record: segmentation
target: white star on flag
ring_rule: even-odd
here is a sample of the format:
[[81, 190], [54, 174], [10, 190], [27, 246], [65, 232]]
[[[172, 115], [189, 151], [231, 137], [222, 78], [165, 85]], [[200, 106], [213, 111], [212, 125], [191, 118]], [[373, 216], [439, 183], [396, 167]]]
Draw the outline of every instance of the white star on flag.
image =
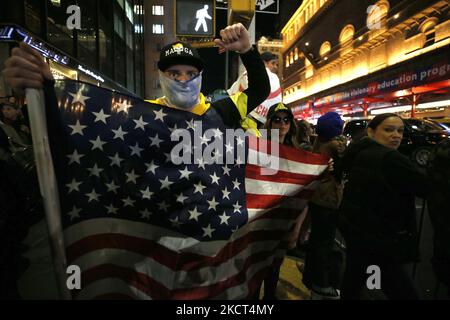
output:
[[216, 211], [216, 206], [220, 203], [216, 202], [215, 198], [214, 196], [212, 200], [207, 200], [207, 201], [209, 205], [209, 209], [207, 210], [212, 210]]
[[130, 156], [137, 155], [138, 157], [142, 156], [140, 154], [144, 149], [139, 147], [138, 143], [136, 142], [135, 146], [129, 146], [132, 151]]
[[154, 175], [155, 173], [156, 168], [160, 167], [154, 164], [154, 160], [152, 160], [150, 164], [146, 164], [147, 168], [146, 172], [152, 172]]
[[204, 145], [208, 145], [208, 143], [210, 140], [210, 138], [207, 138], [205, 134], [200, 137], [201, 141], [201, 145], [206, 144]]
[[82, 90], [80, 89], [76, 94], [72, 93], [69, 93], [73, 98], [71, 103], [74, 104], [78, 102], [79, 103], [83, 105], [85, 105], [85, 100], [91, 99], [89, 98], [91, 97], [83, 96], [81, 92]]
[[212, 228], [211, 227], [210, 223], [207, 227], [208, 228], [202, 228], [204, 232], [204, 233], [203, 237], [206, 237], [207, 236], [212, 238], [212, 232], [213, 232], [216, 230]]
[[100, 174], [104, 169], [98, 167], [96, 163], [92, 168], [87, 168], [87, 169], [90, 173], [89, 177], [90, 176], [95, 176], [100, 177]]
[[83, 136], [84, 135], [82, 131], [82, 130], [88, 126], [84, 125], [81, 125], [79, 120], [78, 119], [75, 125], [69, 125], [69, 126], [72, 130], [71, 135], [79, 134]]
[[236, 140], [237, 140], [237, 145], [239, 146], [243, 146], [244, 140], [242, 140], [242, 139], [239, 135]]
[[129, 133], [125, 131], [123, 131], [121, 126], [118, 126], [120, 127], [116, 130], [112, 130], [112, 131], [114, 134], [113, 140], [114, 139], [122, 139], [120, 140], [124, 141], [124, 135]]
[[104, 113], [103, 109], [101, 109], [100, 112], [91, 112], [95, 115], [96, 119], [95, 118], [94, 123], [100, 121], [101, 121], [106, 124], [106, 119], [111, 116], [109, 115]]
[[126, 183], [130, 182], [134, 182], [132, 183], [136, 184], [136, 180], [139, 176], [135, 174], [134, 169], [129, 173], [125, 173], [127, 177]]
[[181, 224], [180, 220], [179, 222], [179, 218], [178, 216], [173, 219], [169, 219], [169, 221], [171, 221], [173, 227], [178, 228], [179, 228], [179, 227]]
[[240, 190], [240, 184], [237, 179], [237, 177], [233, 182], [232, 180], [233, 186], [234, 184], [233, 190], [236, 189]]
[[118, 156], [118, 153], [116, 153], [114, 157], [107, 157], [112, 161], [111, 165], [118, 165], [116, 166], [120, 167], [120, 162], [124, 160], [122, 159]]
[[230, 218], [230, 216], [227, 216], [225, 213], [225, 212], [220, 216], [219, 217], [221, 220], [220, 224], [223, 224], [228, 225], [228, 221]]
[[99, 201], [98, 198], [100, 195], [101, 194], [97, 194], [94, 189], [89, 193], [85, 195], [89, 198], [88, 201], [88, 202], [95, 201]]
[[79, 185], [83, 183], [81, 182], [77, 182], [74, 177], [74, 179], [70, 182], [72, 183], [66, 184], [66, 185], [69, 189], [68, 193], [71, 193], [73, 191], [78, 191], [79, 193]]
[[151, 139], [151, 143], [150, 147], [151, 146], [155, 145], [157, 148], [160, 148], [160, 143], [164, 141], [160, 139], [157, 133], [155, 136], [156, 137], [149, 137], [150, 141]]
[[184, 121], [186, 122], [188, 127], [187, 128], [187, 129], [191, 129], [194, 130], [195, 128], [195, 126], [194, 119], [189, 120], [191, 121]]
[[232, 155], [233, 151], [233, 145], [229, 142], [225, 145], [226, 149], [226, 153], [231, 153]]
[[106, 206], [107, 210], [107, 213], [110, 214], [117, 214], [118, 208], [115, 207], [111, 204], [110, 206]]
[[79, 212], [82, 210], [80, 209], [79, 209], [74, 206], [73, 207], [71, 211], [67, 213], [70, 217], [72, 221], [74, 218], [78, 218], [80, 217]]
[[133, 120], [136, 124], [135, 128], [133, 129], [139, 129], [137, 128], [144, 130], [145, 132], [145, 125], [149, 124], [148, 123], [144, 121], [143, 120], [142, 116], [137, 120], [133, 119]]
[[190, 215], [189, 219], [191, 220], [195, 220], [198, 221], [198, 217], [203, 213], [201, 213], [197, 211], [197, 207], [193, 207], [195, 208], [192, 210], [188, 210], [188, 211]]
[[229, 173], [230, 171], [232, 169], [228, 168], [228, 165], [224, 165], [226, 166], [222, 167], [224, 172], [223, 174], [229, 176], [231, 175]]
[[151, 213], [146, 207], [144, 210], [140, 212], [141, 214], [141, 218], [149, 219], [151, 214]]
[[124, 206], [129, 206], [133, 207], [135, 201], [133, 200], [129, 197], [125, 198], [127, 199], [122, 199], [122, 200], [124, 204]]
[[93, 147], [92, 145], [92, 150], [99, 149], [102, 151], [103, 151], [103, 145], [107, 143], [103, 141], [100, 138], [100, 136], [97, 136], [96, 140], [88, 140], [92, 143]]
[[223, 134], [219, 128], [217, 128], [213, 130], [214, 132], [214, 137], [217, 138], [221, 138]]
[[114, 193], [117, 193], [117, 191], [115, 190], [119, 189], [119, 186], [115, 184], [115, 183], [113, 180], [110, 184], [106, 183], [107, 189], [108, 187], [107, 192], [111, 192], [110, 191]]
[[200, 159], [196, 159], [198, 160], [196, 161], [200, 169], [201, 168], [205, 169], [205, 162], [203, 158], [198, 158]]
[[77, 150], [74, 150], [73, 154], [71, 155], [67, 155], [67, 157], [68, 157], [70, 161], [69, 160], [69, 165], [75, 162], [79, 164], [81, 164], [80, 161], [81, 157], [85, 156], [82, 154], [78, 154]]
[[233, 205], [234, 209], [233, 213], [234, 212], [236, 212], [240, 213], [240, 210], [242, 206], [239, 205], [238, 201], [235, 202], [237, 203]]
[[231, 192], [228, 191], [227, 188], [226, 186], [224, 190], [222, 190], [223, 195], [223, 199], [225, 199], [225, 198], [229, 200], [230, 200], [229, 196]]
[[201, 181], [200, 180], [198, 184], [194, 184], [195, 189], [194, 192], [194, 193], [198, 192], [203, 195], [203, 189], [207, 188], [206, 187], [202, 185]]
[[156, 115], [155, 120], [161, 120], [163, 123], [164, 121], [163, 119], [166, 115], [161, 108], [159, 111], [154, 111], [155, 115]]
[[170, 189], [169, 186], [174, 183], [170, 181], [166, 175], [166, 178], [164, 180], [160, 179], [159, 180], [161, 183], [161, 190], [164, 189]]
[[219, 180], [220, 178], [216, 175], [215, 171], [212, 176], [211, 174], [210, 176], [212, 180], [212, 183], [217, 183], [215, 184], [219, 185]]
[[193, 171], [189, 171], [187, 168], [187, 165], [184, 170], [179, 170], [180, 174], [181, 174], [180, 179], [184, 178], [189, 179], [189, 175], [192, 174]]
[[184, 200], [188, 199], [188, 197], [184, 196], [181, 192], [177, 197], [176, 201], [182, 203], [180, 204], [184, 204]]
[[153, 192], [150, 192], [149, 188], [148, 186], [145, 190], [141, 190], [143, 200], [144, 199], [150, 199], [153, 194]]

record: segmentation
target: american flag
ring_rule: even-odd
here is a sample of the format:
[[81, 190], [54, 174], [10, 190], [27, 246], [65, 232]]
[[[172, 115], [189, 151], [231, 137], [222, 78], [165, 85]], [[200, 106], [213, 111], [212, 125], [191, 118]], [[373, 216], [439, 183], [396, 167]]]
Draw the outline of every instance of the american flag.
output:
[[[64, 132], [55, 132], [63, 143], [52, 145], [52, 155], [63, 154], [55, 165], [64, 170], [56, 170], [59, 187], [64, 238], [68, 263], [81, 268], [81, 289], [73, 293], [74, 299], [243, 299], [251, 297], [260, 285], [269, 266], [283, 256], [288, 232], [311, 192], [308, 187], [326, 167], [327, 160], [317, 155], [280, 146], [279, 155], [279, 171], [273, 175], [262, 174], [261, 166], [246, 161], [256, 154], [270, 154], [271, 150], [262, 148], [261, 140], [238, 135], [229, 140], [225, 139], [226, 129], [219, 115], [212, 109], [202, 116], [145, 102], [90, 85], [69, 81], [57, 81], [56, 89], [59, 105], [58, 115]], [[178, 164], [171, 151], [183, 140], [181, 150], [194, 161], [190, 164]], [[211, 150], [213, 145], [217, 147], [212, 153], [217, 164], [196, 156], [199, 151]], [[227, 153], [232, 154], [233, 164], [221, 164]], [[246, 151], [246, 158], [239, 157], [236, 146], [243, 146]], [[179, 137], [184, 133], [190, 133], [181, 140], [172, 141], [171, 137]], [[189, 145], [189, 137], [200, 142], [196, 145]], [[201, 124], [204, 134], [196, 130]], [[277, 206], [277, 211], [269, 210]]]

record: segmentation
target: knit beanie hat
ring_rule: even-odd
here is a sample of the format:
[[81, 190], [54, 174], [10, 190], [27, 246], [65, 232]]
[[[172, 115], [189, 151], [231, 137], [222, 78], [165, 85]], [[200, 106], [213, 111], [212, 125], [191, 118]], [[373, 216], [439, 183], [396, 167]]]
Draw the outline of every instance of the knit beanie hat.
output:
[[344, 122], [341, 118], [339, 114], [335, 112], [328, 112], [323, 115], [318, 119], [316, 127], [316, 132], [318, 136], [329, 140], [337, 136], [342, 134], [343, 126]]

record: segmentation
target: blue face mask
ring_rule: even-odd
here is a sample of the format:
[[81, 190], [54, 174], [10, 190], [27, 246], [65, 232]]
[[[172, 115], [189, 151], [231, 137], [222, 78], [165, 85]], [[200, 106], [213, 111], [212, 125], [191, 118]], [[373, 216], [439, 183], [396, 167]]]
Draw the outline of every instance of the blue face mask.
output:
[[199, 75], [187, 81], [178, 81], [170, 79], [164, 75], [164, 73], [160, 71], [159, 73], [161, 88], [164, 95], [168, 102], [173, 106], [180, 109], [188, 110], [195, 106], [195, 105], [199, 103], [199, 96], [201, 87], [202, 79], [202, 74], [200, 71]]

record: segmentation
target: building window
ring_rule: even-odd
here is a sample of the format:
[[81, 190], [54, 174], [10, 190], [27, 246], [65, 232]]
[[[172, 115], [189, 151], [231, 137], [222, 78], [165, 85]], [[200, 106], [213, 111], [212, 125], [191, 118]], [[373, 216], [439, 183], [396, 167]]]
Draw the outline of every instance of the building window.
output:
[[142, 5], [134, 5], [134, 13], [137, 15], [143, 15], [144, 13], [144, 9]]
[[329, 41], [327, 41], [323, 43], [320, 48], [319, 53], [321, 57], [323, 57], [329, 53], [331, 49], [331, 45]]
[[345, 26], [342, 30], [339, 37], [339, 42], [340, 40], [341, 45], [347, 45], [353, 38], [355, 30], [353, 26], [353, 25], [348, 24], [350, 25]]
[[127, 19], [133, 24], [134, 23], [133, 16], [133, 12], [132, 8], [127, 1], [126, 3], [125, 1], [125, 11]]
[[164, 6], [160, 5], [153, 5], [152, 8], [152, 13], [153, 15], [157, 15], [159, 16], [164, 15]]
[[419, 27], [420, 32], [425, 33], [435, 28], [436, 25], [439, 21], [439, 19], [435, 17], [425, 20]]
[[298, 53], [298, 48], [295, 48], [294, 51], [294, 59], [295, 61], [298, 60], [298, 56], [299, 58]]
[[143, 26], [141, 25], [134, 25], [134, 33], [137, 34], [142, 34], [143, 32]]
[[164, 25], [160, 24], [153, 24], [153, 26], [152, 30], [153, 34], [164, 34]]
[[375, 30], [384, 27], [385, 19], [389, 10], [390, 6], [389, 2], [386, 0], [381, 0], [379, 1], [373, 5], [368, 7], [366, 24], [370, 30]]

